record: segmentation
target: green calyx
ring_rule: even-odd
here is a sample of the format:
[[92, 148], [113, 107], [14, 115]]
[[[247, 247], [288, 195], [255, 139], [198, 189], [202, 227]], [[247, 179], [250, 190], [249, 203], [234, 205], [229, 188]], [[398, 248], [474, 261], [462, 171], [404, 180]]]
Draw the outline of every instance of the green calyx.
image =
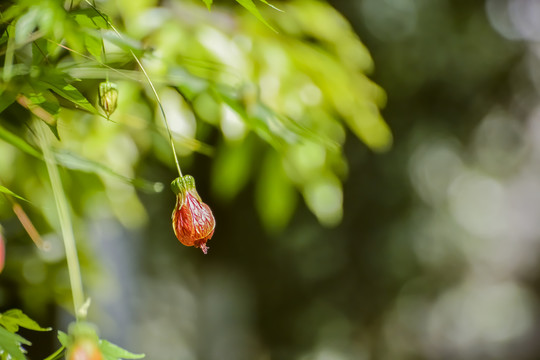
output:
[[184, 196], [188, 192], [195, 196], [199, 198], [198, 194], [196, 190], [194, 178], [190, 175], [186, 175], [182, 177], [179, 177], [172, 181], [171, 186], [172, 191], [176, 194]]

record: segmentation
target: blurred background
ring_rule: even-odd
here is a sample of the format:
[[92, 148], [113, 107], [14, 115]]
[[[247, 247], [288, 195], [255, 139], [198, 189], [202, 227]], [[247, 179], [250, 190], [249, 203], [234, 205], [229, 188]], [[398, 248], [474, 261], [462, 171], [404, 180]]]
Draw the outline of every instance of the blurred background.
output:
[[[540, 49], [540, 2], [533, 0], [333, 0], [329, 4], [306, 0], [274, 4], [286, 12], [258, 5], [263, 17], [280, 33], [276, 34], [236, 3], [217, 0], [209, 13], [201, 2], [128, 0], [96, 3], [130, 36], [159, 55], [145, 57], [145, 63], [159, 84], [161, 75], [169, 85], [159, 91], [177, 141], [183, 172], [194, 175], [200, 196], [213, 209], [217, 224], [208, 255], [181, 245], [173, 235], [170, 217], [176, 199], [167, 185], [177, 176], [152, 94], [134, 79], [136, 67], [111, 50], [107, 60], [126, 71], [116, 79], [120, 90], [119, 105], [110, 122], [63, 108], [58, 125], [63, 149], [99, 159], [122, 174], [164, 184], [163, 192], [145, 191], [110, 176], [83, 171], [75, 165], [61, 173], [71, 203], [87, 294], [93, 299], [88, 318], [99, 326], [101, 336], [132, 351], [146, 353], [148, 359], [254, 360], [473, 359], [540, 359], [539, 277], [540, 233]], [[21, 308], [41, 324], [65, 330], [72, 317], [63, 246], [55, 228], [54, 200], [46, 189], [45, 166], [26, 161], [17, 149], [0, 141], [0, 175], [2, 181], [34, 203], [23, 206], [51, 248], [47, 253], [35, 248], [5, 201], [0, 212], [6, 239], [6, 267], [0, 278], [0, 309]], [[80, 89], [91, 98], [102, 74], [80, 60], [70, 75], [83, 79]], [[28, 358], [41, 358], [57, 348], [55, 334], [23, 333], [34, 343]], [[211, 79], [231, 87], [214, 93], [204, 90]], [[22, 111], [11, 106], [6, 114]]]

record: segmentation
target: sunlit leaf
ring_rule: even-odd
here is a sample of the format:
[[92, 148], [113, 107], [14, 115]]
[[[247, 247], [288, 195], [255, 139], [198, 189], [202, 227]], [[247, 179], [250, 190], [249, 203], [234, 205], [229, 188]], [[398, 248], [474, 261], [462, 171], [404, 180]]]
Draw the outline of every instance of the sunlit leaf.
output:
[[[52, 328], [43, 328], [38, 325], [35, 321], [30, 318], [19, 309], [11, 309], [1, 314], [0, 315], [0, 325], [4, 326], [8, 331], [13, 332], [17, 332], [20, 326], [21, 327], [32, 330], [39, 331], [50, 331]], [[1, 186], [0, 187], [0, 191], [2, 191]]]

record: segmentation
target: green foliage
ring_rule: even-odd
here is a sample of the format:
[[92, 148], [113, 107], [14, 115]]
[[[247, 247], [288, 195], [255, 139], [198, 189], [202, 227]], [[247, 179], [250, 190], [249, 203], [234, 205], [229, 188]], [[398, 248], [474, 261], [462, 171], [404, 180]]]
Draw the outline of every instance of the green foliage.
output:
[[[0, 22], [0, 59], [3, 80], [0, 84], [0, 147], [4, 161], [0, 162], [0, 193], [31, 201], [33, 219], [40, 229], [58, 229], [59, 218], [52, 210], [56, 201], [44, 178], [43, 154], [62, 167], [56, 188], [66, 192], [74, 223], [81, 227], [87, 217], [115, 216], [128, 230], [140, 230], [149, 219], [136, 190], [152, 193], [163, 191], [164, 175], [145, 168], [146, 163], [160, 162], [170, 169], [175, 169], [160, 113], [167, 117], [172, 128], [171, 145], [176, 146], [184, 171], [189, 171], [199, 156], [212, 156], [210, 185], [218, 199], [230, 203], [252, 182], [256, 193], [254, 205], [264, 226], [273, 231], [285, 230], [301, 197], [323, 225], [333, 226], [341, 221], [343, 198], [341, 181], [347, 176], [347, 164], [342, 152], [348, 129], [374, 151], [385, 151], [393, 139], [378, 110], [385, 104], [385, 93], [365, 75], [373, 66], [368, 52], [341, 15], [322, 1], [300, 0], [273, 5], [266, 1], [236, 0], [242, 7], [229, 8], [209, 0], [168, 4], [167, 12], [153, 12], [152, 2], [136, 1], [127, 8], [114, 1], [102, 3], [17, 0], [5, 7]], [[42, 307], [53, 301], [69, 304], [66, 281], [57, 284], [64, 254], [46, 265], [57, 269], [46, 273], [39, 285], [20, 284], [28, 294], [36, 294], [28, 306]], [[107, 359], [141, 358], [101, 339], [98, 346]], [[44, 330], [16, 311], [5, 318], [3, 325], [10, 331], [22, 326]], [[3, 348], [15, 359], [25, 358], [18, 346], [28, 342], [10, 333]], [[36, 120], [45, 123], [56, 138], [45, 139], [36, 135]], [[7, 275], [18, 282], [30, 252]], [[114, 93], [105, 101], [99, 83], [114, 83]], [[0, 202], [0, 220], [12, 213], [8, 202]], [[58, 337], [66, 349], [74, 340], [60, 332]], [[86, 233], [77, 231], [77, 241], [84, 244]], [[198, 21], [177, 21], [180, 14]], [[48, 358], [55, 359], [62, 355], [61, 348]]]
[[[128, 24], [149, 5], [136, 6], [120, 20], [112, 7], [110, 16], [82, 2], [66, 9], [51, 0], [36, 4], [24, 1], [4, 12], [3, 20], [6, 25], [1, 44], [6, 53], [0, 110], [22, 112], [15, 104], [19, 104], [46, 123], [61, 141], [55, 145], [57, 161], [68, 168], [109, 175], [150, 191], [160, 188], [155, 182], [134, 180], [132, 163], [137, 161], [137, 155], [116, 153], [112, 162], [98, 149], [111, 146], [110, 138], [128, 136], [129, 141], [135, 141], [138, 155], [156, 151], [156, 156], [171, 165], [170, 155], [162, 156], [157, 149], [161, 147], [155, 135], [164, 131], [157, 119], [155, 100], [141, 84], [143, 77], [136, 69], [131, 51], [141, 57], [159, 94], [175, 89], [182, 96], [173, 102], [163, 100], [165, 112], [181, 103], [181, 117], [173, 118], [173, 123], [194, 119], [187, 132], [173, 129], [173, 137], [181, 155], [190, 155], [193, 151], [216, 155], [213, 176], [217, 196], [230, 201], [254, 175], [248, 154], [254, 146], [247, 135], [252, 132], [271, 148], [258, 147], [260, 152], [275, 152], [280, 160], [276, 162], [281, 185], [272, 190], [287, 189], [285, 197], [268, 196], [268, 206], [256, 205], [268, 228], [283, 228], [292, 214], [296, 203], [291, 188], [300, 191], [310, 208], [323, 224], [339, 223], [341, 206], [327, 207], [319, 194], [325, 189], [342, 198], [340, 181], [347, 175], [347, 167], [341, 151], [347, 127], [375, 151], [383, 151], [391, 145], [391, 135], [377, 109], [385, 103], [385, 93], [364, 75], [373, 67], [369, 54], [342, 16], [323, 2], [302, 0], [279, 4], [280, 12], [272, 5], [259, 9], [252, 0], [238, 2], [252, 14], [234, 15], [235, 28], [231, 29], [215, 21], [216, 16], [230, 11], [205, 0], [211, 11], [195, 22], [180, 23], [172, 18], [164, 18], [159, 28], [133, 28]], [[96, 108], [97, 80], [102, 81], [108, 78], [118, 83], [118, 110], [111, 118], [117, 125], [96, 124], [103, 116]], [[33, 140], [11, 124], [0, 121], [0, 138], [28, 154], [40, 158], [40, 154], [32, 146]], [[208, 132], [199, 132], [205, 123], [220, 129], [225, 140], [214, 149], [204, 143]], [[120, 36], [110, 29], [112, 22], [127, 24]], [[285, 208], [289, 208], [278, 217], [269, 215], [269, 209]], [[259, 176], [254, 179], [262, 182], [256, 189], [269, 187], [268, 181]], [[196, 6], [186, 3], [183, 12], [196, 12]], [[277, 32], [268, 31], [270, 22]], [[170, 47], [171, 35], [177, 46]]]
[[9, 358], [15, 360], [26, 360], [24, 353], [24, 349], [20, 346], [25, 345], [31, 345], [30, 342], [19, 335], [15, 334], [19, 329], [21, 327], [37, 331], [48, 331], [52, 328], [43, 328], [30, 318], [18, 309], [12, 309], [0, 314], [0, 353], [3, 360]]

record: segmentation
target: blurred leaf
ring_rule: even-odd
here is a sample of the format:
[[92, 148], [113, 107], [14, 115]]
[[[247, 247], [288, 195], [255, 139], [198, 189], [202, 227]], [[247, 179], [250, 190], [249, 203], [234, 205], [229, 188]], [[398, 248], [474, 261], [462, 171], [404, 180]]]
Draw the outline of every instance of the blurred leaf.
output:
[[42, 38], [43, 39], [38, 39], [32, 43], [32, 65], [36, 65], [37, 66], [41, 65], [44, 59], [46, 59], [46, 55], [47, 45], [48, 41], [47, 40]]
[[213, 2], [213, 0], [203, 0], [203, 1], [206, 5], [209, 10], [211, 9], [211, 6]]
[[[19, 309], [11, 309], [1, 314], [0, 315], [0, 325], [4, 326], [8, 331], [13, 332], [17, 332], [20, 326], [21, 327], [32, 330], [39, 331], [50, 331], [52, 328], [44, 328], [40, 327], [37, 323], [26, 315]], [[0, 192], [2, 187], [0, 185]]]
[[123, 175], [104, 165], [71, 152], [59, 149], [55, 151], [55, 158], [59, 164], [71, 169], [92, 173], [104, 174], [112, 176], [129, 183], [149, 193], [157, 192], [161, 192], [164, 187], [162, 183], [158, 182], [153, 182], [139, 178], [131, 178]]
[[333, 174], [326, 174], [315, 178], [306, 184], [303, 190], [303, 194], [307, 204], [310, 209], [317, 217], [322, 224], [329, 227], [335, 226], [341, 221], [343, 213], [343, 195], [341, 183]]
[[95, 9], [89, 8], [84, 9], [80, 9], [72, 11], [69, 14], [80, 26], [93, 29], [108, 29], [108, 17], [106, 14], [102, 14], [98, 13]]
[[105, 340], [99, 340], [99, 346], [100, 350], [105, 359], [106, 360], [134, 359], [144, 358], [146, 356], [143, 354], [135, 354], [128, 351], [124, 349]]
[[214, 163], [212, 181], [212, 187], [216, 194], [226, 201], [232, 200], [246, 184], [252, 172], [251, 171], [255, 154], [252, 141], [248, 139], [240, 144], [222, 146], [217, 153]]
[[[24, 201], [30, 202], [29, 201], [13, 192], [5, 187], [1, 185], [0, 186], [0, 192], [10, 195]], [[2, 319], [0, 316], [0, 324], [2, 324]]]
[[102, 49], [103, 49], [102, 45], [102, 41], [100, 37], [93, 36], [92, 34], [85, 34], [84, 39], [84, 43], [87, 51], [99, 61], [101, 60]]
[[264, 160], [258, 181], [256, 187], [256, 207], [267, 230], [274, 231], [282, 230], [288, 223], [296, 207], [297, 199], [297, 194], [293, 185], [284, 172], [280, 159], [274, 151], [270, 151]]
[[31, 34], [37, 26], [39, 20], [42, 15], [40, 12], [39, 7], [33, 5], [26, 13], [19, 18], [15, 26], [15, 45], [19, 46], [27, 42]]
[[236, 1], [250, 12], [258, 19], [268, 27], [274, 31], [275, 32], [277, 32], [263, 17], [260, 13], [258, 9], [252, 0], [236, 0]]
[[18, 335], [8, 331], [4, 327], [0, 327], [0, 349], [1, 351], [10, 355], [12, 360], [27, 360], [21, 348], [21, 344], [30, 345], [32, 344], [29, 341]]
[[0, 139], [5, 141], [16, 147], [20, 150], [26, 153], [39, 159], [43, 159], [41, 153], [35, 149], [24, 140], [11, 132], [4, 128], [0, 124]]

